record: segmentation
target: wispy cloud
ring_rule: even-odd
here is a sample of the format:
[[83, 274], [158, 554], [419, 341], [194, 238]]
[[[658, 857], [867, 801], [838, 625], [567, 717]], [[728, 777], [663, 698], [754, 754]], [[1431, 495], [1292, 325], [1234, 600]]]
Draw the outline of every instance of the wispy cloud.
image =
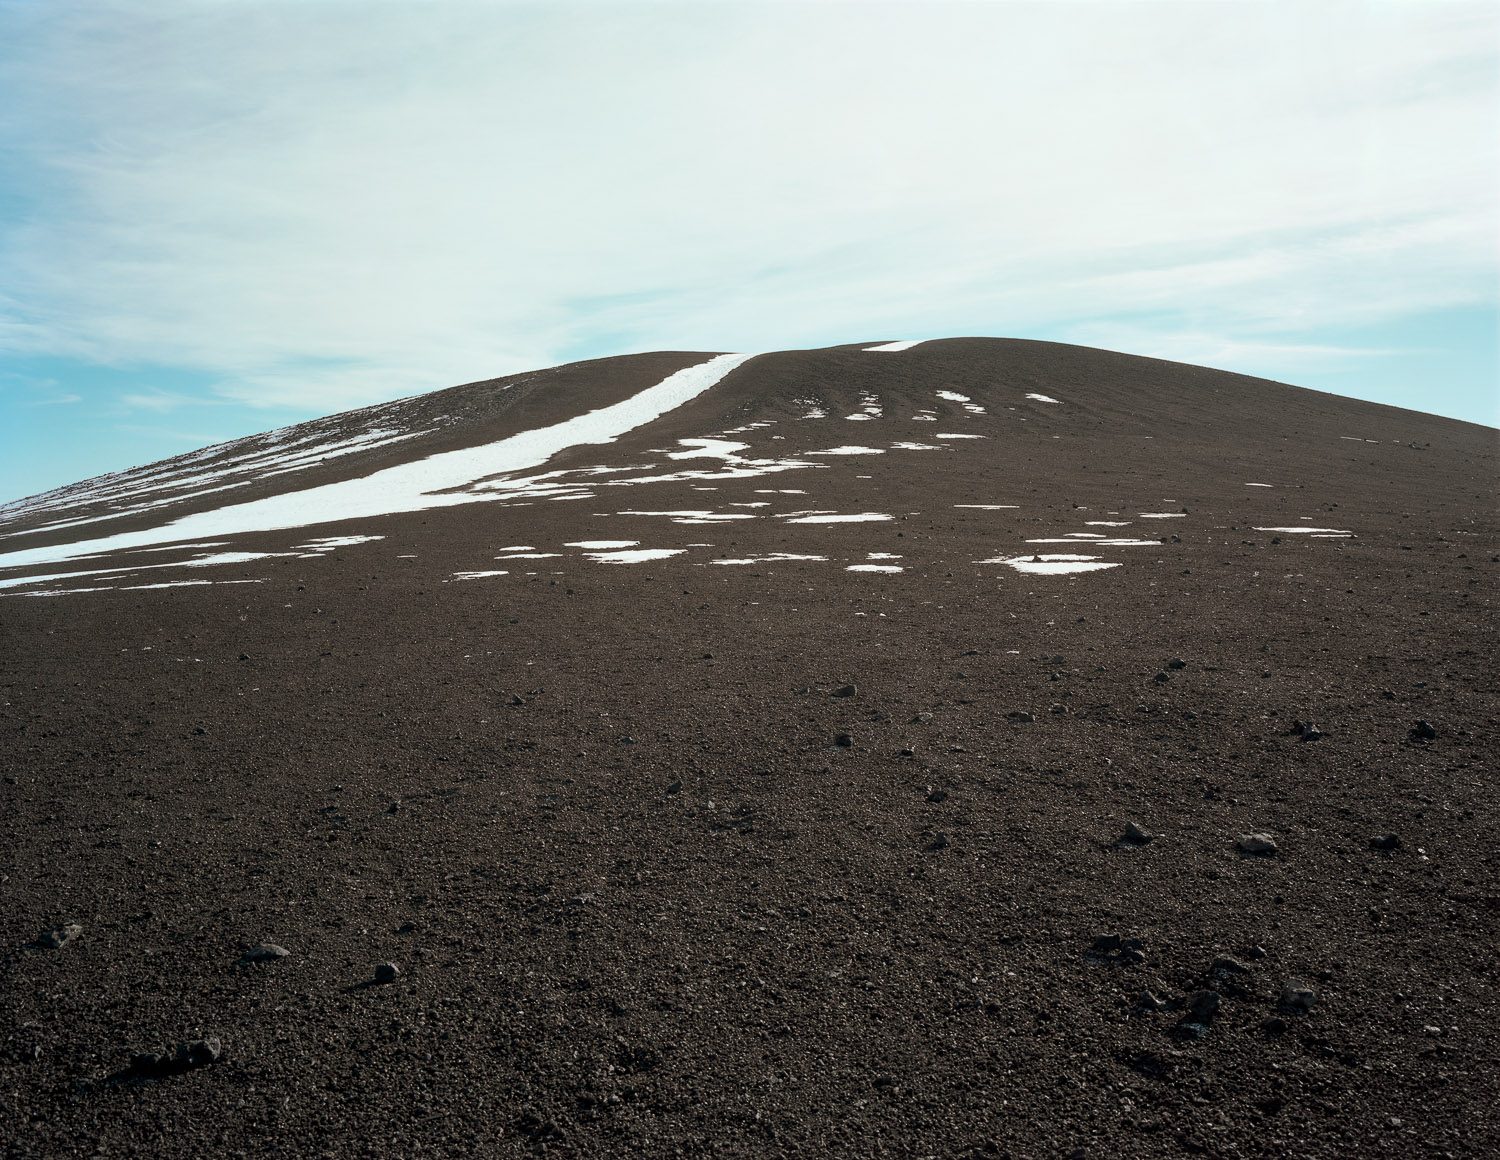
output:
[[[0, 193], [28, 204], [0, 227], [0, 350], [189, 367], [216, 375], [220, 399], [326, 411], [561, 360], [580, 350], [789, 346], [883, 334], [1005, 333], [1151, 315], [1167, 322], [1133, 330], [1143, 351], [1250, 348], [1289, 360], [1322, 357], [1316, 329], [1494, 300], [1496, 267], [1494, 134], [1494, 9], [1442, 5], [774, 4], [655, 5], [63, 3], [1, 6], [0, 144], [19, 160], [24, 185]], [[164, 412], [187, 403], [168, 393], [130, 396], [127, 405]]]

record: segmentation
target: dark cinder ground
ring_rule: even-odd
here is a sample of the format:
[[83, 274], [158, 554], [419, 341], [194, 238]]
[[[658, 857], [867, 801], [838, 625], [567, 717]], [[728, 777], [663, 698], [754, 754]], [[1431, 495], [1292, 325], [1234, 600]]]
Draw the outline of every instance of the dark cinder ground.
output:
[[[372, 521], [350, 531], [387, 537], [321, 558], [225, 569], [264, 584], [0, 599], [0, 1152], [5, 1156], [965, 1156], [1480, 1157], [1500, 1154], [1497, 981], [1495, 432], [1197, 368], [1047, 344], [955, 339], [888, 356], [848, 348], [763, 356], [696, 401], [608, 449], [578, 448], [563, 464], [601, 462], [759, 418], [778, 418], [776, 452], [925, 436], [907, 417], [947, 388], [987, 405], [990, 439], [948, 452], [838, 458], [823, 470], [724, 482], [714, 494], [667, 482], [581, 503], [462, 507]], [[1078, 576], [1037, 576], [977, 562], [1101, 517], [1181, 509], [1187, 517], [1130, 524], [1160, 546], [1099, 550], [1125, 566]], [[593, 511], [717, 507], [768, 487], [807, 488], [806, 507], [897, 513], [885, 524], [689, 526]], [[486, 581], [449, 581], [507, 546], [618, 536], [661, 547], [713, 541], [714, 550], [641, 565], [594, 565], [574, 555]], [[169, 1075], [130, 1070], [133, 1056], [204, 1036], [221, 1040], [220, 1061]], [[763, 551], [826, 553], [831, 561], [702, 567], [703, 559]], [[1343, 542], [1253, 531], [1311, 516], [1357, 536]], [[872, 550], [902, 555], [903, 574], [845, 572]], [[845, 424], [864, 390], [883, 397], [884, 419]], [[1275, 856], [1242, 856], [1237, 838], [1271, 833]], [[33, 940], [68, 922], [83, 931], [60, 949]], [[807, 396], [833, 407], [829, 421], [798, 422]], [[292, 952], [271, 962], [242, 962], [262, 942]], [[1308, 1010], [1281, 1002], [1289, 984], [1314, 993]], [[1121, 842], [1128, 821], [1156, 836], [1145, 845]]]

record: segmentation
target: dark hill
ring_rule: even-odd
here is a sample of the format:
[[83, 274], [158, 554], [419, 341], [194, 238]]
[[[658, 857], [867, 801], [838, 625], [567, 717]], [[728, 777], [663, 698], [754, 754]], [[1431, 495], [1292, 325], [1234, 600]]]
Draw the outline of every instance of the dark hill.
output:
[[[865, 345], [757, 355], [652, 420], [514, 467], [564, 422], [586, 425], [712, 356], [677, 352], [577, 364], [371, 408], [50, 494], [0, 511], [0, 931], [0, 1154], [12, 1155], [382, 1155], [1483, 1156], [1497, 1153], [1497, 1011], [1495, 431], [1211, 370], [1056, 344], [958, 338], [874, 353]], [[152, 1063], [133, 1057], [211, 1036], [223, 1053]], [[82, 931], [55, 949], [32, 940], [71, 922]], [[1246, 835], [1270, 835], [1274, 853], [1242, 853]], [[244, 962], [267, 942], [291, 954]]]

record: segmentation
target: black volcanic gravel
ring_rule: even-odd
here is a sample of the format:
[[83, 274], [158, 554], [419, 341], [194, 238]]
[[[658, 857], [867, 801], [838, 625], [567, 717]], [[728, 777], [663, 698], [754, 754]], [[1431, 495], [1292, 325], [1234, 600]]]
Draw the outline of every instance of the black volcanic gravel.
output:
[[[347, 532], [386, 537], [318, 557], [229, 565], [206, 574], [263, 583], [0, 598], [0, 1154], [7, 1156], [1144, 1156], [1479, 1157], [1500, 1154], [1497, 983], [1495, 431], [1193, 367], [1048, 344], [973, 339], [878, 355], [845, 348], [762, 356], [699, 399], [609, 447], [572, 450], [551, 467], [610, 462], [765, 417], [756, 454], [922, 438], [969, 420], [932, 392], [957, 390], [989, 408], [969, 426], [992, 437], [946, 451], [829, 458], [827, 468], [736, 480], [651, 484], [572, 503], [466, 506], [250, 538], [252, 548]], [[1083, 519], [1120, 519], [1160, 545], [1094, 550], [1124, 566], [1081, 575], [1032, 575], [974, 561], [1037, 550], [1023, 541], [1083, 530]], [[694, 526], [593, 512], [688, 509], [767, 500], [757, 488], [806, 488], [798, 507], [893, 513], [887, 524]], [[716, 545], [648, 564], [594, 565], [560, 544], [617, 536], [652, 546]], [[1256, 531], [1306, 517], [1357, 533], [1344, 541]], [[718, 567], [704, 560], [771, 550], [831, 558]], [[498, 548], [517, 543], [568, 556], [495, 565]], [[874, 551], [901, 555], [899, 574], [845, 572]], [[883, 398], [884, 419], [845, 424], [866, 390]], [[1274, 856], [1242, 855], [1239, 838], [1272, 835]], [[691, 359], [675, 354], [639, 368], [650, 382]], [[801, 397], [824, 400], [832, 417], [801, 423]], [[487, 566], [512, 574], [464, 583], [452, 573]], [[943, 423], [909, 423], [917, 407], [946, 407]], [[57, 948], [41, 936], [79, 925]]]

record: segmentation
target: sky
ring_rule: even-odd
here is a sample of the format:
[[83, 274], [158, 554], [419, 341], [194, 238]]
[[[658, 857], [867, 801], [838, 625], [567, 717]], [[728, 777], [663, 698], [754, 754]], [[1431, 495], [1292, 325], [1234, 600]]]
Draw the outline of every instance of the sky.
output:
[[754, 351], [969, 334], [1049, 339], [1207, 365], [1492, 425], [1500, 423], [1500, 4], [1435, 0], [1273, 3], [1232, 0], [662, 2], [442, 0], [0, 0], [0, 502], [224, 440], [375, 402], [559, 363], [646, 350]]

